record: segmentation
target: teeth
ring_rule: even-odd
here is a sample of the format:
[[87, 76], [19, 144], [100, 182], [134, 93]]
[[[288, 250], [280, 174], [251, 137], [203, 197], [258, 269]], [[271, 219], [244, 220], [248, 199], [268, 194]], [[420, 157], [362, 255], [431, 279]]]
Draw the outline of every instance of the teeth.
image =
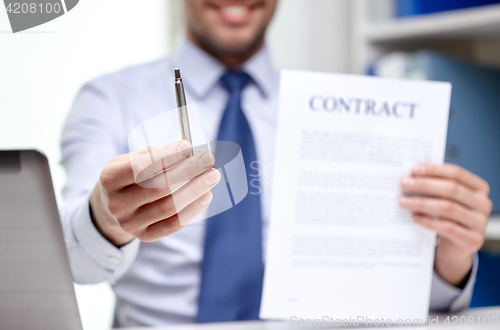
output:
[[233, 6], [225, 6], [221, 8], [222, 12], [230, 16], [241, 16], [245, 15], [248, 11], [248, 7], [244, 6], [239, 6], [235, 5]]

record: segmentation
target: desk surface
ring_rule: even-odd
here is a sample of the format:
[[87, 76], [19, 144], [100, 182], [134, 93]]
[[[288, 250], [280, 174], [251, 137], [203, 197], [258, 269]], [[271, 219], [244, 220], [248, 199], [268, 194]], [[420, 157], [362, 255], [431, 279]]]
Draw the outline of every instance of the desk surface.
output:
[[[496, 330], [500, 329], [500, 307], [492, 307], [488, 308], [478, 308], [470, 309], [460, 313], [452, 314], [431, 314], [431, 320], [437, 317], [439, 321], [439, 325], [429, 325], [422, 327], [418, 327], [418, 329], [425, 330], [442, 330], [452, 328], [458, 330], [472, 330], [476, 329], [487, 330]], [[170, 327], [148, 328], [128, 328], [128, 330], [150, 330], [154, 329], [159, 330], [228, 330], [232, 329], [239, 330], [272, 330], [299, 329], [333, 329], [328, 327], [304, 327], [292, 326], [287, 322], [265, 321], [247, 321], [243, 322], [218, 323], [206, 324], [193, 324]], [[443, 324], [448, 316], [451, 324], [455, 320], [457, 321], [454, 325]], [[488, 318], [491, 320], [496, 317], [495, 321], [488, 325], [484, 324], [485, 319], [487, 322]], [[473, 317], [474, 321], [470, 320], [469, 316]], [[407, 328], [414, 328], [412, 327], [401, 327], [402, 329]], [[462, 325], [460, 325], [460, 319], [462, 319]], [[470, 323], [465, 324], [465, 320]], [[457, 316], [457, 318], [452, 317]]]

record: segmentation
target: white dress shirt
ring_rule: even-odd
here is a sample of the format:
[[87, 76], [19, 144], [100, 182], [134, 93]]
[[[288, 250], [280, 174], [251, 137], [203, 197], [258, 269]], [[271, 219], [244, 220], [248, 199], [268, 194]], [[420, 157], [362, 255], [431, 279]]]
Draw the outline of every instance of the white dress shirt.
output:
[[[64, 189], [65, 203], [61, 211], [65, 237], [74, 279], [78, 283], [96, 283], [106, 281], [112, 283], [117, 299], [115, 318], [116, 326], [131, 326], [193, 323], [197, 314], [201, 275], [200, 268], [203, 252], [205, 220], [188, 226], [177, 233], [152, 243], [143, 243], [136, 239], [121, 248], [117, 248], [106, 240], [93, 225], [89, 212], [89, 195], [103, 168], [112, 158], [128, 152], [127, 138], [132, 129], [146, 120], [176, 107], [173, 83], [173, 71], [175, 67], [181, 68], [188, 102], [196, 104], [207, 141], [216, 140], [219, 124], [229, 96], [218, 81], [226, 69], [221, 63], [183, 37], [172, 55], [166, 59], [134, 67], [96, 79], [82, 88], [67, 119], [62, 136], [62, 162], [67, 172], [68, 179]], [[279, 87], [279, 75], [270, 62], [268, 50], [264, 47], [241, 67], [255, 80], [243, 92], [242, 107], [253, 131], [261, 172], [263, 237], [264, 252], [269, 219], [270, 193]], [[467, 284], [463, 290], [451, 286], [434, 274], [431, 297], [431, 309], [456, 310], [467, 307], [471, 298], [477, 267], [476, 257], [473, 269]]]

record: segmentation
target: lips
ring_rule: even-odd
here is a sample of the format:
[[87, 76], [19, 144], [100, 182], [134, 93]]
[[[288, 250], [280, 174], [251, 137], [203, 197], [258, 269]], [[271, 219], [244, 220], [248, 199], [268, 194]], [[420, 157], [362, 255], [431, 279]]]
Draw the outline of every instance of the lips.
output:
[[218, 7], [218, 11], [220, 15], [226, 22], [231, 23], [244, 23], [250, 20], [251, 17], [254, 10], [254, 6], [247, 4], [236, 3], [234, 4], [225, 4]]
[[233, 17], [239, 17], [243, 16], [247, 14], [249, 10], [249, 8], [245, 6], [234, 5], [232, 6], [227, 6], [221, 7], [221, 10], [223, 14]]

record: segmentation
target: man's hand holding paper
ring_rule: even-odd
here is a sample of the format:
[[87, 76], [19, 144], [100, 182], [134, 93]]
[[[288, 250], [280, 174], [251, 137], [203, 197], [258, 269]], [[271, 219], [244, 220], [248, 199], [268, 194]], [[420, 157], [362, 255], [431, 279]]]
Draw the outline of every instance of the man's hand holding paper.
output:
[[404, 177], [401, 181], [402, 189], [406, 192], [426, 196], [405, 196], [400, 199], [400, 206], [412, 211], [414, 221], [419, 224], [436, 232], [440, 239], [436, 250], [435, 261], [435, 270], [444, 280], [453, 285], [458, 286], [463, 283], [471, 269], [474, 255], [484, 243], [484, 237], [489, 215], [492, 209], [492, 203], [488, 198], [489, 186], [486, 181], [464, 169], [455, 165], [418, 164], [413, 167], [411, 176]]
[[[446, 309], [460, 293], [459, 287], [468, 283], [474, 255], [482, 244], [488, 215], [491, 210], [487, 185], [483, 180], [464, 170], [452, 165], [443, 165], [451, 90], [449, 83], [394, 80], [356, 76], [306, 72], [284, 71], [281, 77], [280, 104], [272, 203], [261, 318], [320, 318], [326, 315], [342, 319], [359, 317], [390, 320], [407, 319], [427, 321], [429, 308]], [[436, 248], [436, 232], [440, 238]]]

